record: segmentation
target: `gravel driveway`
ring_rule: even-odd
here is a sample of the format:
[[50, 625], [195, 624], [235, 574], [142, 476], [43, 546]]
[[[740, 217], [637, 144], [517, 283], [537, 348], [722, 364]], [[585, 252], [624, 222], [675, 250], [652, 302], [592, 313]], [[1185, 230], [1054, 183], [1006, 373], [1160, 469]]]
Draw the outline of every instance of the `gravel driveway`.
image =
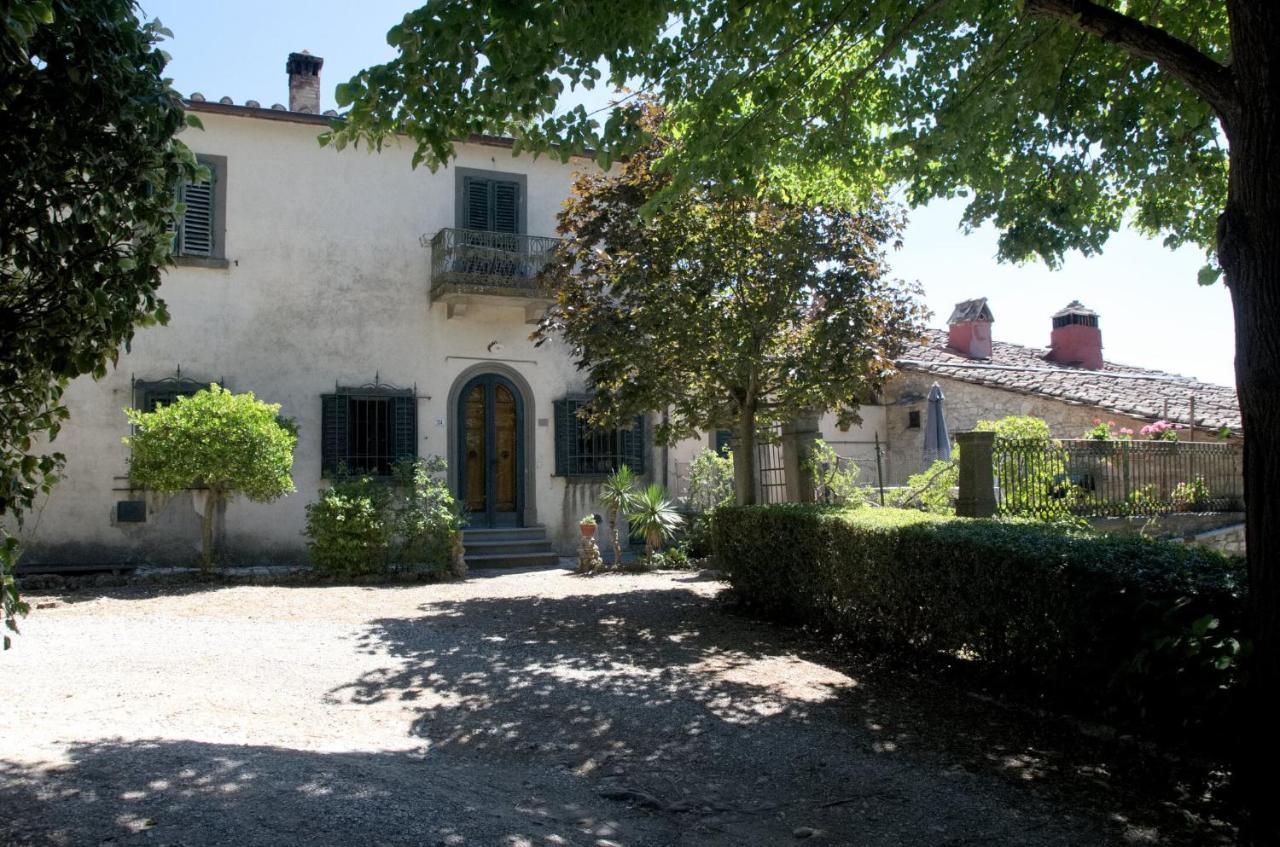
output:
[[1142, 805], [1098, 773], [1082, 774], [1084, 761], [1011, 722], [995, 705], [926, 682], [896, 683], [836, 668], [790, 634], [728, 613], [718, 598], [724, 584], [690, 573], [579, 578], [563, 570], [475, 575], [465, 583], [387, 587], [243, 587], [158, 591], [119, 589], [106, 596], [39, 597], [15, 649], [3, 656], [5, 730], [0, 741], [0, 843], [88, 845], [599, 845], [1073, 845], [1165, 843], [1157, 811], [1142, 820]]

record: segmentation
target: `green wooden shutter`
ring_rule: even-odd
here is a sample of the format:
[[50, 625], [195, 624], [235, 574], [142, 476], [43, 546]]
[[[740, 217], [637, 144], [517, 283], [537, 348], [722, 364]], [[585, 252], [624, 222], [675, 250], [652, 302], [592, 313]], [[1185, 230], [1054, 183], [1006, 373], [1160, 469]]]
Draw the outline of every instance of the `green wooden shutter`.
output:
[[486, 231], [492, 231], [491, 180], [474, 177], [464, 177], [463, 184], [463, 227], [467, 229]]
[[185, 205], [179, 233], [179, 253], [183, 255], [200, 256], [213, 256], [215, 251], [214, 230], [215, 211], [214, 206], [215, 201], [214, 182], [210, 180], [184, 184], [181, 189], [181, 199]]
[[346, 395], [322, 395], [322, 476], [333, 477], [338, 475], [340, 465], [344, 463], [346, 458], [348, 407], [348, 399]]
[[645, 419], [644, 415], [637, 415], [633, 426], [629, 429], [619, 430], [619, 462], [627, 465], [638, 475], [645, 473], [646, 437]]
[[520, 206], [520, 185], [515, 182], [504, 182], [494, 181], [492, 185], [492, 202], [493, 218], [492, 229], [496, 232], [518, 234], [520, 230], [519, 210]]
[[412, 459], [417, 457], [417, 433], [416, 422], [417, 400], [413, 395], [391, 397], [393, 437], [392, 453], [396, 461], [407, 458]]
[[569, 472], [569, 465], [570, 445], [576, 437], [576, 421], [573, 402], [567, 399], [553, 401], [554, 413], [555, 476], [567, 476]]

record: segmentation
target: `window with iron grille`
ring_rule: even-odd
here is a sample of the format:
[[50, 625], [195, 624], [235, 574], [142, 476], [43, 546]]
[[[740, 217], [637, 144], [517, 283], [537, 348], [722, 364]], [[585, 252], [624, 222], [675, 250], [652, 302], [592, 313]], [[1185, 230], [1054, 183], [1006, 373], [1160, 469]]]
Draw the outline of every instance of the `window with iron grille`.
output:
[[637, 415], [630, 427], [603, 429], [592, 427], [578, 415], [579, 410], [589, 402], [590, 397], [570, 397], [555, 401], [556, 450], [555, 454], [556, 476], [606, 476], [626, 464], [638, 475], [645, 471], [646, 435], [645, 419], [643, 415]]
[[322, 396], [322, 474], [326, 477], [338, 476], [344, 473], [381, 476], [389, 476], [397, 460], [416, 457], [416, 424], [417, 402], [412, 390], [364, 389], [339, 389], [336, 393]]
[[178, 190], [178, 199], [183, 208], [176, 225], [173, 251], [176, 256], [198, 259], [219, 259], [224, 257], [223, 236], [225, 229], [225, 193], [226, 157], [201, 155], [198, 160], [209, 172], [209, 179], [183, 183]]
[[171, 405], [180, 397], [193, 395], [199, 391], [209, 389], [210, 383], [181, 378], [171, 378], [155, 381], [134, 380], [134, 398], [135, 408], [148, 412], [153, 412], [160, 406]]

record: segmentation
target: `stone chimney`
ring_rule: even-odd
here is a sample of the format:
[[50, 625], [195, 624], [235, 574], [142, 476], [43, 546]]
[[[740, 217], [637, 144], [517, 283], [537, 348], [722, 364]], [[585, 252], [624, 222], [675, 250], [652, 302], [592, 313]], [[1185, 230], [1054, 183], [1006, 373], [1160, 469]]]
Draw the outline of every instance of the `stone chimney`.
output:
[[992, 344], [991, 325], [994, 319], [984, 297], [957, 303], [948, 321], [949, 328], [948, 347], [970, 358], [979, 359], [989, 359], [992, 355]]
[[300, 53], [291, 53], [288, 58], [286, 67], [289, 78], [289, 111], [320, 115], [320, 71], [323, 65], [323, 58], [313, 56], [305, 50]]
[[1077, 366], [1097, 371], [1103, 367], [1102, 346], [1098, 315], [1077, 301], [1073, 301], [1064, 308], [1052, 316], [1052, 326], [1050, 348], [1047, 358], [1056, 363]]

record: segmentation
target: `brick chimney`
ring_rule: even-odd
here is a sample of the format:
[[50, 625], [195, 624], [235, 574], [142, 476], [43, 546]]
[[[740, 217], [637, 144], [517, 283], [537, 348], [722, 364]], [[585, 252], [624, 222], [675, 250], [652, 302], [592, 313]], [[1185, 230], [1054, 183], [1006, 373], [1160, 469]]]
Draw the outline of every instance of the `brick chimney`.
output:
[[984, 297], [957, 303], [948, 321], [949, 328], [948, 347], [970, 358], [979, 359], [989, 359], [992, 355], [992, 344], [991, 325], [994, 319]]
[[1102, 346], [1098, 315], [1077, 301], [1073, 301], [1064, 308], [1052, 316], [1052, 329], [1048, 359], [1054, 362], [1095, 370], [1103, 368]]
[[320, 115], [320, 71], [324, 62], [322, 58], [313, 56], [305, 50], [300, 53], [291, 53], [288, 58], [286, 67], [289, 78], [289, 111]]

